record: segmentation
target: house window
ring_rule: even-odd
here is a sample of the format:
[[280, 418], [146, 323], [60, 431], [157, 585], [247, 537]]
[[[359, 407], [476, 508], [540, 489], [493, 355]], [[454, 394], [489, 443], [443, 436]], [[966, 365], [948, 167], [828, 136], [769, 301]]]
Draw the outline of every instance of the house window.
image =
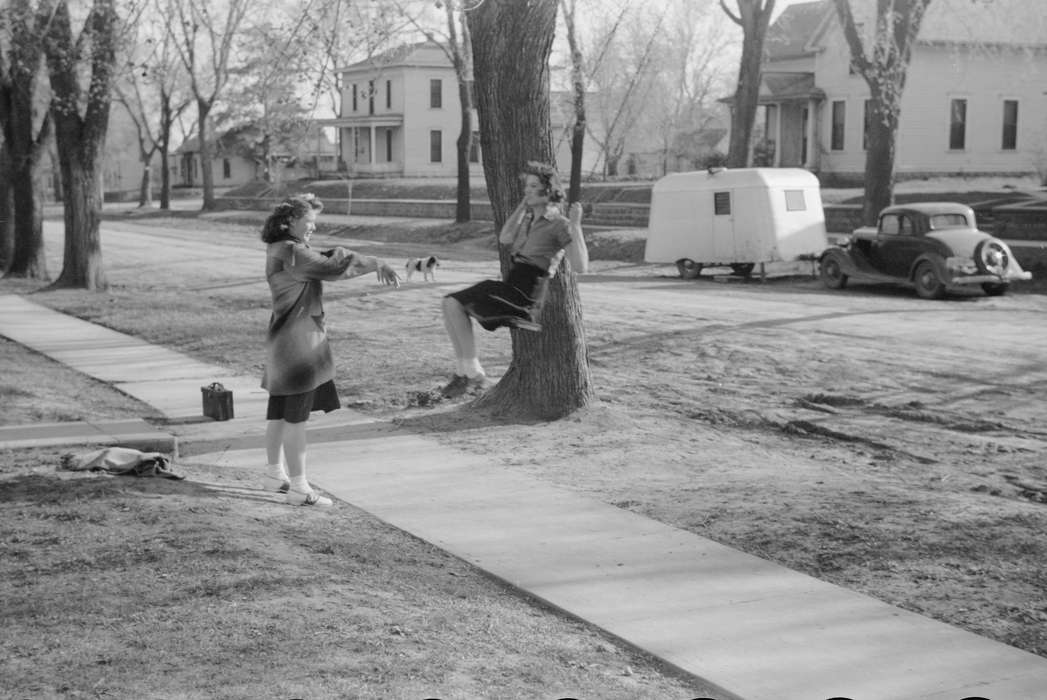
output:
[[354, 112], [358, 111], [358, 88], [355, 82], [352, 86], [352, 111]]
[[228, 158], [224, 159], [222, 164], [223, 176], [224, 179], [231, 179], [231, 164]]
[[392, 162], [393, 158], [393, 129], [387, 129], [385, 133], [386, 159], [387, 162]]
[[469, 154], [469, 163], [480, 163], [479, 152], [479, 147], [480, 135], [479, 131], [473, 131], [471, 136]]
[[873, 119], [875, 115], [873, 106], [873, 102], [870, 98], [864, 101], [863, 129], [862, 146], [863, 150], [868, 150], [869, 132]]
[[369, 110], [369, 114], [373, 115], [375, 108], [375, 80], [370, 80], [368, 86]]
[[1004, 100], [1003, 105], [1003, 119], [1002, 142], [1002, 150], [1016, 150], [1018, 115], [1018, 100]]
[[787, 211], [806, 211], [806, 206], [804, 192], [803, 190], [786, 190], [785, 195], [786, 207]]
[[436, 109], [442, 108], [442, 79], [430, 79], [430, 107]]
[[392, 90], [391, 85], [391, 80], [386, 80], [386, 109], [391, 109], [391, 104], [392, 100], [391, 93]]
[[731, 211], [731, 199], [729, 190], [724, 192], [714, 192], [714, 214], [718, 216], [723, 215], [730, 215]]
[[952, 99], [950, 107], [950, 122], [949, 145], [949, 150], [961, 150], [965, 149], [967, 99]]
[[840, 151], [844, 150], [845, 138], [845, 125], [846, 101], [833, 101], [832, 104], [830, 149], [836, 151]]
[[430, 131], [430, 163], [442, 163], [442, 132], [438, 130]]

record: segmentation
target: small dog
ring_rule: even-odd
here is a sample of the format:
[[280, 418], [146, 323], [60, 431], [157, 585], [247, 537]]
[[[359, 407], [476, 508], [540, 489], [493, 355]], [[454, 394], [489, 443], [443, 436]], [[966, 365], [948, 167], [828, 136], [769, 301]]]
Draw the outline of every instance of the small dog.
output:
[[416, 272], [423, 272], [423, 281], [435, 281], [435, 268], [439, 267], [440, 263], [437, 257], [431, 255], [426, 258], [412, 258], [407, 261], [406, 266], [406, 280], [410, 281], [412, 275]]

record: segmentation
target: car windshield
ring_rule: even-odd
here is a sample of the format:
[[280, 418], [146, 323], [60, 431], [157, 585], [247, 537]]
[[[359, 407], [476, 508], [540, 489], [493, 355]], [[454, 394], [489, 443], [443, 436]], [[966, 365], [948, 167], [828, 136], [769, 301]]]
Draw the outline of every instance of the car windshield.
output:
[[954, 228], [966, 228], [968, 225], [965, 215], [957, 213], [948, 213], [946, 214], [938, 214], [930, 216], [930, 228], [935, 230], [939, 229]]

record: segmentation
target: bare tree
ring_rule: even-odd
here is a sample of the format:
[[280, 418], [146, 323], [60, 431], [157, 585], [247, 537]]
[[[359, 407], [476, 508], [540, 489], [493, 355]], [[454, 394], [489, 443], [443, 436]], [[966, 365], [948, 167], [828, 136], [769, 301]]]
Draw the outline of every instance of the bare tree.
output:
[[668, 172], [672, 158], [684, 155], [693, 156], [697, 153], [693, 148], [686, 154], [679, 149], [680, 145], [696, 142], [705, 128], [716, 119], [714, 96], [718, 95], [727, 81], [720, 57], [729, 50], [730, 34], [723, 30], [727, 20], [714, 6], [685, 2], [675, 4], [673, 17], [662, 37], [657, 63], [661, 67], [653, 77], [654, 85], [649, 103], [658, 107], [648, 111], [650, 127], [645, 131], [660, 136], [661, 172]]
[[[136, 128], [140, 162], [143, 168], [140, 187], [139, 206], [149, 206], [152, 202], [152, 160], [155, 155], [160, 155], [160, 209], [170, 209], [170, 172], [169, 161], [171, 134], [174, 123], [189, 106], [191, 99], [185, 83], [185, 75], [175, 50], [172, 34], [167, 30], [141, 20], [146, 18], [141, 17], [130, 23], [126, 34], [124, 70], [113, 87], [117, 98], [127, 111]], [[149, 7], [155, 12], [165, 0], [150, 0]]]
[[[501, 227], [523, 195], [519, 175], [528, 159], [554, 163], [550, 130], [549, 61], [556, 19], [557, 0], [486, 0], [467, 15], [473, 39], [477, 99], [484, 169], [497, 226]], [[475, 403], [478, 407], [491, 408], [496, 414], [532, 416], [555, 420], [591, 403], [594, 397], [576, 280], [568, 264], [561, 263], [561, 269], [549, 283], [549, 293], [540, 318], [544, 329], [539, 333], [512, 330], [513, 360], [499, 383]], [[503, 268], [508, 264], [506, 247], [499, 249]]]
[[720, 5], [729, 18], [743, 29], [743, 44], [737, 86], [734, 96], [732, 108], [729, 149], [727, 163], [729, 167], [747, 167], [751, 162], [751, 143], [759, 97], [759, 91], [765, 39], [770, 20], [775, 8], [775, 0], [733, 0], [737, 8], [737, 15], [728, 5], [727, 0], [720, 0]]
[[229, 78], [229, 72], [235, 39], [251, 5], [251, 0], [225, 0], [217, 5], [207, 0], [170, 0], [168, 7], [171, 13], [163, 20], [175, 37], [178, 54], [189, 78], [189, 82], [197, 107], [197, 130], [203, 191], [203, 210], [212, 210], [216, 206], [212, 158], [214, 146], [210, 126], [210, 115]]
[[32, 0], [12, 0], [9, 5], [0, 9], [0, 129], [3, 133], [6, 170], [4, 180], [5, 187], [4, 202], [10, 204], [9, 220], [14, 224], [10, 226], [9, 249], [4, 257], [6, 276], [47, 280], [49, 276], [46, 266], [41, 205], [38, 192], [40, 165], [51, 136], [50, 93], [44, 79], [44, 52], [42, 39], [53, 14], [45, 6], [34, 12]]
[[892, 203], [895, 177], [895, 152], [902, 100], [911, 54], [930, 0], [877, 0], [875, 27], [868, 47], [864, 44], [852, 11], [850, 0], [834, 0], [839, 21], [851, 52], [851, 65], [870, 87], [871, 112], [868, 128], [868, 141], [865, 169], [865, 192], [863, 216], [865, 224], [873, 224], [882, 208]]
[[64, 198], [65, 240], [63, 270], [53, 286], [84, 288], [90, 290], [106, 289], [108, 285], [102, 261], [99, 227], [102, 204], [101, 187], [105, 137], [108, 127], [119, 24], [115, 0], [94, 0], [79, 34], [74, 37], [68, 1], [43, 0], [41, 7], [54, 15], [45, 37], [45, 47], [53, 96], [53, 111]]
[[[241, 58], [237, 65], [229, 67], [229, 82], [223, 98], [225, 113], [215, 112], [215, 125], [226, 124], [238, 130], [242, 136], [252, 135], [255, 141], [249, 144], [241, 138], [239, 145], [244, 155], [252, 158], [261, 168], [263, 178], [271, 183], [279, 180], [279, 166], [289, 155], [283, 146], [300, 142], [308, 132], [311, 107], [302, 104], [301, 85], [315, 83], [311, 64], [315, 56], [311, 46], [313, 33], [320, 29], [314, 17], [314, 8], [321, 0], [309, 0], [304, 7], [273, 7], [264, 21], [254, 22], [241, 30], [240, 52]], [[314, 103], [318, 93], [314, 90], [312, 96]]]
[[647, 24], [637, 15], [632, 16], [626, 27], [627, 38], [622, 43], [614, 40], [626, 16], [624, 12], [614, 19], [609, 27], [601, 31], [603, 48], [590, 67], [590, 79], [597, 87], [598, 112], [602, 124], [587, 123], [588, 133], [599, 148], [603, 175], [618, 176], [620, 160], [624, 152], [627, 136], [632, 132], [645, 109], [645, 103], [653, 84], [652, 76], [656, 69], [657, 48], [666, 15], [666, 6], [661, 5], [652, 25]]

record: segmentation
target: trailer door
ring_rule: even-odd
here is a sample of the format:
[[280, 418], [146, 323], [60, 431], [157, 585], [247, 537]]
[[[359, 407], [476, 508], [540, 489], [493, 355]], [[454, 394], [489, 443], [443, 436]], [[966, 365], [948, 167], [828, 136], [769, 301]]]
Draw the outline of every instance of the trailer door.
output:
[[713, 191], [712, 244], [713, 259], [702, 262], [717, 263], [727, 263], [735, 261], [734, 218], [734, 191], [725, 189]]

